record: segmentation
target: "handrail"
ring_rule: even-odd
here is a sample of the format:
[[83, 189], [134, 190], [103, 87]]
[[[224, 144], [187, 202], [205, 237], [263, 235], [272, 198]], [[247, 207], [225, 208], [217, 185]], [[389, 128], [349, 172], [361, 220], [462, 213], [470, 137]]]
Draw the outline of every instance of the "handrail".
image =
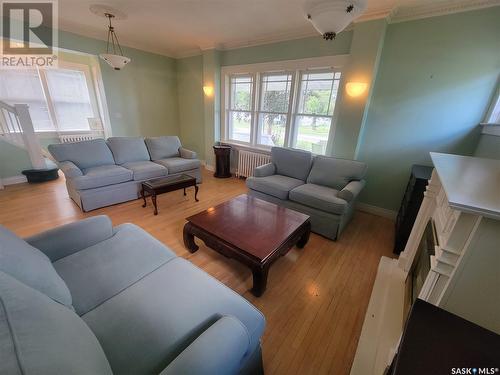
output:
[[17, 115], [17, 112], [14, 106], [12, 106], [2, 101], [0, 101], [0, 108], [4, 109]]

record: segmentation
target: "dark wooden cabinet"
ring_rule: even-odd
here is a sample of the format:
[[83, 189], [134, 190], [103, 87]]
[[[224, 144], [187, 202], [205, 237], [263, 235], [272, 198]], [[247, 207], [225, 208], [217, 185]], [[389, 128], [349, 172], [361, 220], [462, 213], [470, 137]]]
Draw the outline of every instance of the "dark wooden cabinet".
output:
[[420, 207], [424, 197], [425, 190], [432, 173], [433, 167], [418, 165], [412, 165], [411, 174], [396, 221], [395, 240], [394, 253], [399, 254], [404, 250], [412, 229]]

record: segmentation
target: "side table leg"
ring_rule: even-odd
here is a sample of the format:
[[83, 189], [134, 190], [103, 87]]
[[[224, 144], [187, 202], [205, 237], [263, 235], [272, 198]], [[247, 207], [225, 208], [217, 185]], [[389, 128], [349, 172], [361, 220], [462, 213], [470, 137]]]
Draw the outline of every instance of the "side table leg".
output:
[[184, 193], [184, 196], [186, 196], [186, 188], [183, 189]]
[[197, 197], [198, 191], [199, 189], [197, 185], [193, 186], [195, 187], [195, 201], [197, 202], [199, 201]]
[[156, 193], [153, 192], [151, 196], [152, 201], [154, 208], [154, 215], [158, 215], [157, 202], [157, 198]]
[[143, 208], [146, 207], [147, 204], [145, 194], [144, 188], [142, 186], [141, 191], [141, 196], [144, 202], [142, 206]]
[[194, 236], [191, 232], [191, 223], [187, 222], [189, 223], [186, 223], [183, 229], [183, 238], [185, 247], [187, 248], [190, 253], [195, 253], [199, 248], [196, 244], [194, 240]]
[[261, 269], [260, 268], [256, 268], [252, 270], [253, 276], [253, 287], [251, 291], [256, 297], [260, 297], [264, 292], [266, 290], [269, 267], [265, 267]]
[[302, 236], [297, 243], [297, 247], [300, 248], [304, 248], [308, 241], [310, 236], [311, 226], [310, 222], [308, 222], [304, 232]]

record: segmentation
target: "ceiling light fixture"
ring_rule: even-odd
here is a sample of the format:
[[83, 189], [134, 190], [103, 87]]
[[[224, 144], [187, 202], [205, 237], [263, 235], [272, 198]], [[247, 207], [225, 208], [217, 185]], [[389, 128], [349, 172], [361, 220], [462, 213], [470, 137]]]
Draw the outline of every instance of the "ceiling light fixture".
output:
[[305, 11], [307, 18], [312, 24], [318, 32], [322, 35], [325, 40], [331, 40], [335, 39], [336, 35], [342, 31], [365, 10], [366, 6], [367, 0], [308, 0], [305, 5]]
[[90, 11], [94, 14], [108, 19], [108, 27], [107, 40], [106, 53], [99, 54], [99, 57], [108, 63], [114, 70], [120, 70], [132, 60], [128, 57], [124, 56], [121, 46], [119, 43], [115, 30], [112, 24], [112, 20], [121, 20], [126, 19], [126, 14], [118, 10], [102, 4], [95, 4], [90, 6]]
[[[105, 15], [109, 20], [107, 40], [107, 44], [106, 53], [100, 53], [100, 58], [107, 62], [112, 68], [116, 70], [120, 70], [127, 64], [131, 61], [131, 59], [123, 55], [123, 52], [118, 40], [117, 36], [112, 25], [112, 20], [115, 16], [110, 13], [105, 13]], [[112, 53], [110, 53], [110, 44], [112, 47]]]

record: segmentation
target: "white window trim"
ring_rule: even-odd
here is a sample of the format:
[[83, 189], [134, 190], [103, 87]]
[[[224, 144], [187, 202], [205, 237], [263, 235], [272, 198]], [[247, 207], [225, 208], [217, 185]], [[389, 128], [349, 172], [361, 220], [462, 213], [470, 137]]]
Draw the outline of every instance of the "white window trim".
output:
[[486, 134], [491, 135], [500, 136], [500, 123], [492, 121], [492, 117], [494, 112], [499, 110], [500, 106], [500, 83], [496, 86], [496, 90], [489, 108], [485, 117], [485, 121], [481, 124], [483, 127], [482, 134]]
[[[258, 93], [256, 89], [257, 81], [259, 73], [286, 72], [291, 72], [324, 69], [333, 69], [342, 74], [339, 88], [336, 100], [337, 104], [341, 103], [342, 90], [344, 75], [344, 67], [349, 61], [350, 55], [338, 55], [322, 57], [261, 63], [230, 66], [221, 67], [221, 142], [223, 143], [261, 151], [269, 151], [271, 147], [263, 145], [256, 145], [257, 138], [258, 116], [252, 115], [251, 134], [250, 143], [232, 140], [228, 138], [229, 132], [227, 118], [230, 90], [230, 75], [246, 74], [253, 75], [253, 89], [255, 94], [253, 95], [252, 114], [258, 113], [260, 109], [255, 105], [259, 103]], [[297, 95], [300, 82], [300, 78], [294, 75], [292, 84], [291, 97], [288, 109], [288, 115], [289, 121], [295, 121], [296, 113], [299, 105]], [[339, 105], [336, 105], [332, 116], [326, 116], [332, 118], [326, 153], [331, 149], [335, 133], [339, 109]], [[293, 135], [289, 134], [293, 127], [287, 126], [285, 138], [285, 146], [289, 144], [290, 139]]]

